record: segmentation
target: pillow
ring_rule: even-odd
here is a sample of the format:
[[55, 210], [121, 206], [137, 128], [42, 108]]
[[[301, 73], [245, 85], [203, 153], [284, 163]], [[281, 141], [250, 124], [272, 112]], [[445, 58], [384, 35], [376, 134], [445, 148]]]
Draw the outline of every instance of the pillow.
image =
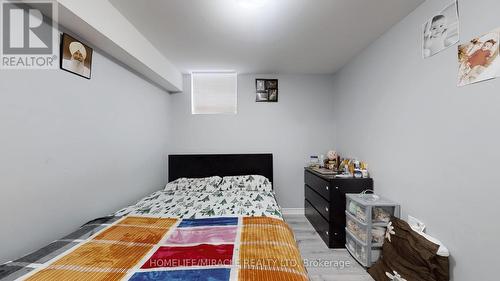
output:
[[218, 189], [222, 191], [231, 190], [259, 191], [269, 192], [272, 191], [272, 185], [270, 181], [266, 177], [259, 175], [243, 175], [241, 176], [227, 176], [223, 178], [221, 183], [218, 188]]
[[432, 242], [413, 230], [406, 222], [398, 218], [392, 217], [388, 225], [380, 259], [368, 270], [369, 274], [377, 281], [396, 280], [405, 280], [409, 281], [413, 280], [426, 281], [447, 281], [450, 279], [449, 268], [449, 258], [438, 254], [438, 250], [440, 246]]
[[439, 240], [423, 232], [421, 232], [413, 228], [411, 228], [415, 231], [420, 235], [422, 236], [431, 242], [437, 244], [439, 247], [437, 253], [437, 255], [447, 257], [449, 257], [449, 251], [443, 243]]
[[178, 191], [191, 191], [210, 192], [215, 191], [220, 182], [221, 182], [222, 178], [218, 176], [212, 176], [214, 177], [196, 178], [180, 178], [168, 183], [163, 190]]

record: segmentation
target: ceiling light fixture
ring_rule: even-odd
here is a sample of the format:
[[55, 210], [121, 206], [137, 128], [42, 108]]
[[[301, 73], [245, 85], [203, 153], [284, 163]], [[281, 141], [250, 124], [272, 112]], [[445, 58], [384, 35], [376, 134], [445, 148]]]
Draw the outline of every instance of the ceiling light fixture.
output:
[[266, 4], [267, 0], [237, 0], [238, 4], [243, 7], [245, 8], [254, 9], [260, 8], [264, 6]]

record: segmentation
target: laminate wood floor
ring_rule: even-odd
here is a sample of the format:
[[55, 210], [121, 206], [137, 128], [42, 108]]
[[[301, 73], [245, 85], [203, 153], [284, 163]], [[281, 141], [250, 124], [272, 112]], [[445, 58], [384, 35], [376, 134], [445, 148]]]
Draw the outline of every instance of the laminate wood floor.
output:
[[311, 281], [374, 281], [362, 266], [357, 263], [345, 249], [329, 249], [306, 218], [302, 215], [284, 215], [284, 219], [294, 231], [296, 239], [307, 269]]

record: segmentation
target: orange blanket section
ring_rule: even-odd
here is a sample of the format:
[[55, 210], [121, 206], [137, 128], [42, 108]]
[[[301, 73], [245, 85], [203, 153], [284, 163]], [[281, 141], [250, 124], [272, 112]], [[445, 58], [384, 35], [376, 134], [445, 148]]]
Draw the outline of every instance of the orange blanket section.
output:
[[283, 272], [267, 270], [248, 270], [244, 269], [239, 271], [239, 281], [274, 281], [272, 280], [281, 281], [305, 281], [310, 280], [304, 275], [291, 272]]
[[169, 218], [127, 217], [114, 225], [106, 229], [89, 241], [83, 244], [61, 258], [57, 260], [44, 269], [31, 276], [28, 280], [119, 280], [124, 277], [127, 271], [137, 265], [140, 260], [159, 242], [168, 231], [178, 220]]
[[239, 261], [240, 267], [239, 280], [308, 280], [306, 271], [292, 231], [284, 221], [276, 219], [264, 217], [244, 217], [239, 254]]

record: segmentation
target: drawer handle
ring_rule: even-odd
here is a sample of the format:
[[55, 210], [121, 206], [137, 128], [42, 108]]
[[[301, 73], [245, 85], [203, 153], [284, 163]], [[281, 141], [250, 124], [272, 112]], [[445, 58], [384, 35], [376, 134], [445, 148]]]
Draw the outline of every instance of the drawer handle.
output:
[[329, 231], [326, 231], [326, 235], [329, 236]]
[[326, 212], [330, 211], [329, 210], [329, 208], [327, 207], [325, 207]]
[[327, 184], [326, 189], [327, 190], [329, 190], [329, 186]]

